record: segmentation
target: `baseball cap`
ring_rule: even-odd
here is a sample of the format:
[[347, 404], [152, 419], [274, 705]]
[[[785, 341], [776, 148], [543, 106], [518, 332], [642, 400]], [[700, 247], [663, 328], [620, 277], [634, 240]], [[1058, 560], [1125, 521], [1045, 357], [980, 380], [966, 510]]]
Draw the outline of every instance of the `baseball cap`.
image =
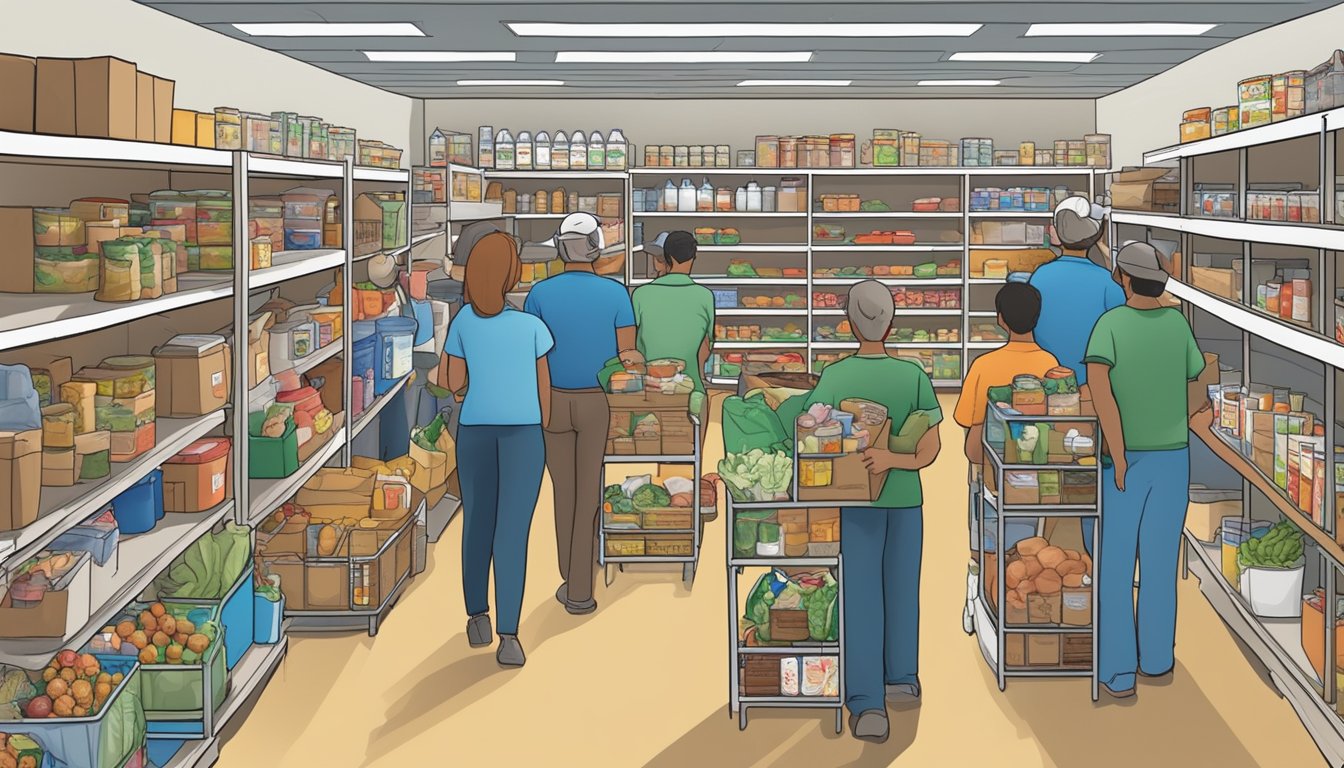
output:
[[563, 219], [554, 237], [542, 244], [553, 246], [558, 248], [561, 241], [569, 236], [576, 237], [582, 236], [587, 238], [598, 251], [604, 248], [605, 244], [602, 234], [600, 221], [593, 213], [576, 212], [568, 215]]
[[653, 241], [644, 244], [644, 251], [660, 259], [664, 254], [664, 246], [669, 235], [669, 231], [663, 231], [658, 234]]
[[1162, 266], [1162, 259], [1156, 248], [1152, 244], [1136, 242], [1125, 246], [1116, 254], [1115, 259], [1116, 268], [1132, 277], [1165, 283], [1169, 276]]

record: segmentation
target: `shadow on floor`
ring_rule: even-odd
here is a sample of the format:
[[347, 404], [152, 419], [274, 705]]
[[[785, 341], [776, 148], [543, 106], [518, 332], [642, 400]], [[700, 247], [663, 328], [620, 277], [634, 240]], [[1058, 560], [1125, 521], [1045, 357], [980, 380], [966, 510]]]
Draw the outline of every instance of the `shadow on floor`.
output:
[[[1123, 700], [1112, 699], [1102, 691], [1100, 701], [1094, 704], [1087, 700], [1083, 687], [1060, 696], [1060, 688], [1037, 684], [1031, 680], [1010, 680], [1004, 693], [993, 696], [1010, 721], [1016, 725], [1019, 737], [1036, 741], [1046, 764], [1062, 766], [1088, 765], [1092, 768], [1132, 768], [1137, 753], [1163, 756], [1163, 765], [1216, 765], [1222, 768], [1255, 768], [1258, 764], [1179, 660], [1171, 680], [1138, 684], [1138, 696]], [[982, 674], [987, 691], [997, 687], [987, 667]]]
[[[356, 650], [362, 648], [366, 653], [374, 638], [366, 636], [358, 643], [349, 645], [324, 643], [321, 635], [293, 635], [284, 659], [276, 671], [273, 683], [283, 682], [288, 672], [293, 672], [296, 679], [305, 681], [305, 689], [313, 705], [303, 708], [296, 708], [289, 713], [286, 722], [296, 734], [305, 732], [313, 723], [319, 710], [319, 703], [326, 699], [336, 684], [337, 676], [330, 674], [314, 674], [314, 669], [345, 669]], [[283, 754], [278, 755], [277, 765], [287, 764], [286, 758], [295, 750], [299, 749], [300, 739], [293, 739], [286, 744]], [[306, 681], [323, 681], [315, 685]]]

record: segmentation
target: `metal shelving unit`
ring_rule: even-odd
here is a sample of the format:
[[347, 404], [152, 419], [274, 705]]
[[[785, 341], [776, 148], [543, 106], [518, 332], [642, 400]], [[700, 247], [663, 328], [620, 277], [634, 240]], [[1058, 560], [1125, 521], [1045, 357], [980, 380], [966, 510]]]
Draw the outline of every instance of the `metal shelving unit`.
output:
[[[822, 502], [735, 503], [730, 492], [725, 497], [726, 520], [725, 530], [728, 595], [729, 696], [727, 716], [737, 718], [740, 731], [747, 728], [749, 709], [834, 709], [834, 731], [838, 734], [843, 732], [845, 692], [844, 679], [844, 643], [845, 631], [843, 562], [840, 554], [833, 557], [736, 557], [734, 546], [736, 513], [741, 511], [762, 510], [803, 510], [828, 507]], [[738, 581], [748, 568], [765, 569], [794, 567], [827, 568], [841, 585], [838, 596], [839, 630], [837, 641], [833, 643], [806, 642], [787, 646], [746, 646], [743, 642], [742, 612]], [[743, 693], [742, 667], [747, 657], [760, 655], [777, 656], [835, 656], [838, 666], [838, 692], [836, 696], [750, 696]]]

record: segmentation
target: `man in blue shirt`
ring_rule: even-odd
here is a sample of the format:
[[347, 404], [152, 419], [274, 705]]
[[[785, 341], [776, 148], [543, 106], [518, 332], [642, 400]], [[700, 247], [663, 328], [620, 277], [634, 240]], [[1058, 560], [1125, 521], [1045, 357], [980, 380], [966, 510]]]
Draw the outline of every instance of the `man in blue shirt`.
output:
[[1105, 209], [1092, 205], [1085, 197], [1075, 196], [1062, 202], [1055, 210], [1052, 237], [1063, 253], [1060, 257], [1038, 268], [1029, 281], [1041, 294], [1041, 312], [1035, 331], [1036, 344], [1056, 357], [1060, 365], [1073, 370], [1080, 386], [1086, 384], [1086, 366], [1082, 361], [1093, 328], [1102, 314], [1125, 303], [1124, 291], [1114, 281], [1108, 269], [1089, 260], [1089, 250], [1100, 243], [1106, 230]]
[[541, 319], [549, 328], [556, 342], [548, 357], [552, 387], [551, 419], [545, 431], [546, 461], [552, 480], [559, 566], [562, 583], [555, 596], [572, 615], [589, 614], [597, 608], [593, 598], [595, 533], [600, 508], [603, 483], [602, 468], [610, 418], [606, 396], [598, 382], [598, 373], [610, 359], [618, 355], [629, 363], [642, 360], [636, 349], [636, 326], [630, 297], [622, 283], [594, 274], [593, 265], [603, 246], [600, 223], [592, 214], [576, 213], [566, 217], [553, 241], [566, 269], [531, 288], [523, 309]]

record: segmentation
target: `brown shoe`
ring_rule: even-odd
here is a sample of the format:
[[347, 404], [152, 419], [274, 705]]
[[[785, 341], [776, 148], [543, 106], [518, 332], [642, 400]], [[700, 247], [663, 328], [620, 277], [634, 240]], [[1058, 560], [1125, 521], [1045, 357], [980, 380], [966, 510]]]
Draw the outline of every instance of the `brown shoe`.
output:
[[1133, 688], [1118, 691], [1113, 689], [1105, 683], [1100, 683], [1100, 688], [1113, 698], [1118, 699], [1124, 699], [1132, 697], [1136, 695], [1136, 690]]

